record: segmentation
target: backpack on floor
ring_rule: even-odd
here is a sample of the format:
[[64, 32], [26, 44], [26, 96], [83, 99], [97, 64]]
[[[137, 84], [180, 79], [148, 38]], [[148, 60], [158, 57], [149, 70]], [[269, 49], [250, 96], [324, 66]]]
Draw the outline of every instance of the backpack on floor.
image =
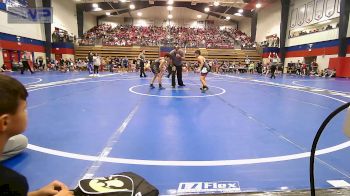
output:
[[121, 173], [105, 177], [98, 177], [90, 179], [84, 179], [80, 180], [79, 185], [74, 191], [74, 195], [77, 196], [102, 195], [105, 196], [158, 196], [160, 191], [156, 188], [145, 180], [145, 179], [138, 175], [134, 173], [130, 172]]

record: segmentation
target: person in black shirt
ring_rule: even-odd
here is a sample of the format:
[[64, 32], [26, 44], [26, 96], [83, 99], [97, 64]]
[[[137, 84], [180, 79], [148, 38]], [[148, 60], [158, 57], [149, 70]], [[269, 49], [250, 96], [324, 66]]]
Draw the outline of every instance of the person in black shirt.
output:
[[88, 68], [89, 74], [92, 74], [93, 72], [93, 55], [91, 51], [89, 51], [88, 56]]
[[257, 68], [257, 73], [260, 75], [262, 75], [262, 70], [263, 68], [262, 63], [263, 62], [259, 61], [258, 61], [257, 66], [256, 70]]
[[139, 54], [138, 59], [140, 62], [140, 77], [147, 77], [147, 74], [146, 76], [144, 68], [146, 60], [145, 57], [145, 50], [141, 50], [143, 51]]
[[173, 65], [172, 68], [172, 87], [175, 88], [175, 73], [177, 78], [178, 82], [178, 85], [181, 86], [185, 86], [182, 79], [182, 68], [183, 62], [185, 59], [185, 52], [181, 50], [179, 45], [177, 44], [176, 43], [175, 47], [176, 48], [169, 53], [171, 56]]
[[[20, 134], [26, 129], [27, 123], [26, 100], [28, 93], [25, 87], [17, 80], [7, 75], [0, 75], [0, 152], [3, 152], [4, 147], [10, 137]], [[48, 195], [67, 196], [72, 194], [64, 184], [58, 181], [54, 181], [39, 190], [28, 193], [28, 184], [25, 177], [15, 171], [0, 165], [0, 195], [18, 195], [41, 196]]]
[[30, 59], [26, 51], [24, 51], [23, 54], [21, 61], [22, 60], [21, 74], [24, 74], [24, 72], [27, 68], [31, 73], [32, 75], [34, 72], [31, 68], [29, 64]]

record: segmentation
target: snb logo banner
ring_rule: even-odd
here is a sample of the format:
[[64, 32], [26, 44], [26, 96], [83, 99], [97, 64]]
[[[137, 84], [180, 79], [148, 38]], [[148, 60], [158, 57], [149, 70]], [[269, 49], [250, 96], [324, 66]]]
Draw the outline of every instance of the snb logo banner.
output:
[[193, 193], [228, 193], [241, 192], [240, 188], [239, 183], [238, 181], [223, 181], [219, 182], [186, 182], [180, 183], [176, 194]]
[[8, 13], [9, 11], [8, 18], [8, 23], [52, 23], [53, 19], [53, 15], [52, 8], [32, 8], [14, 7], [8, 7]]

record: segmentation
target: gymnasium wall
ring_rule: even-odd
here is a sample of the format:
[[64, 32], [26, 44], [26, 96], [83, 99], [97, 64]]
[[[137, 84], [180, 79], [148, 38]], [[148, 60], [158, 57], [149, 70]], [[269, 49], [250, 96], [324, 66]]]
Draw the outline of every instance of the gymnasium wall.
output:
[[[289, 31], [294, 29], [301, 30], [310, 27], [310, 25], [317, 24], [328, 20], [332, 20], [334, 22], [328, 23], [334, 27], [339, 20], [339, 0], [337, 0], [335, 5], [336, 9], [334, 14], [331, 16], [326, 16], [327, 10], [325, 6], [323, 13], [323, 16], [316, 22], [314, 17], [310, 23], [305, 23], [300, 25], [297, 23], [297, 19], [295, 15], [292, 15], [292, 11], [298, 8], [302, 8], [304, 4], [305, 4], [311, 1], [295, 0], [291, 0], [291, 8], [289, 12], [288, 31], [286, 43], [287, 50], [286, 59], [286, 64], [291, 61], [296, 62], [295, 60], [299, 59], [303, 62], [304, 57], [311, 56], [315, 56], [318, 58], [316, 60], [319, 65], [320, 69], [324, 69], [328, 67], [330, 58], [338, 57], [338, 43], [339, 29], [337, 28], [324, 31], [296, 37], [288, 38], [289, 34]], [[348, 26], [348, 38], [347, 42], [348, 46], [348, 54], [350, 51], [350, 26]], [[293, 23], [296, 27], [291, 27]], [[350, 54], [346, 55], [350, 57]], [[313, 16], [315, 17], [315, 12]], [[307, 16], [307, 12], [305, 16]]]
[[70, 59], [75, 60], [74, 55], [75, 54], [63, 54], [62, 57], [64, 59]]
[[[124, 24], [124, 18], [122, 17], [106, 17], [108, 18], [104, 18], [99, 20], [99, 24], [103, 24], [104, 23], [113, 25], [111, 26], [113, 27], [119, 25]], [[84, 32], [86, 32], [85, 29]]]
[[[348, 25], [347, 35], [348, 39], [350, 36], [350, 21]], [[349, 15], [349, 17], [350, 17], [350, 16]]]
[[[297, 59], [301, 59], [301, 63], [305, 57], [317, 56], [317, 61], [321, 69], [327, 68], [329, 63], [329, 58], [336, 57], [338, 53], [338, 45], [339, 41], [337, 39], [335, 40], [331, 40], [320, 42], [315, 42], [314, 44], [313, 42], [311, 48], [309, 44], [304, 44], [295, 46], [287, 47], [286, 60], [285, 65], [292, 60], [295, 63], [294, 59], [299, 58]], [[350, 39], [347, 40], [348, 47], [349, 49], [350, 48]]]
[[1, 67], [4, 63], [3, 54], [4, 53], [0, 52], [0, 65]]
[[286, 47], [295, 46], [299, 45], [326, 41], [338, 39], [339, 31], [338, 27], [337, 29], [333, 29], [321, 32], [305, 35], [300, 36], [291, 38], [287, 38], [286, 43]]
[[97, 25], [96, 16], [93, 15], [88, 13], [84, 12], [84, 21], [83, 32], [85, 32], [92, 28], [93, 27]]
[[74, 45], [73, 43], [52, 43], [52, 53], [55, 54], [61, 54], [62, 56], [66, 54], [70, 55], [74, 55], [75, 54]]
[[249, 36], [251, 36], [251, 18], [247, 17], [243, 17], [243, 18], [240, 22], [239, 20], [239, 25], [238, 27], [241, 31], [246, 33]]
[[327, 55], [317, 56], [316, 62], [319, 64], [320, 69], [323, 69], [328, 68], [329, 63], [329, 59], [332, 58], [338, 57], [338, 55], [336, 54], [332, 55]]
[[0, 11], [0, 33], [4, 33], [16, 35], [18, 36], [30, 38], [40, 40], [45, 40], [45, 36], [43, 30], [44, 29], [42, 24], [8, 24], [7, 21], [7, 13], [3, 11]]
[[[0, 54], [0, 64], [3, 63], [3, 55], [1, 49], [27, 51], [33, 52], [34, 59], [40, 56], [45, 58], [44, 47], [45, 36], [44, 31], [44, 24], [7, 24], [7, 13], [3, 11], [0, 11]], [[64, 1], [60, 0], [52, 0], [53, 14], [54, 12], [53, 19], [52, 29], [56, 27], [67, 30], [70, 33], [77, 34], [77, 23], [75, 9], [75, 4], [73, 0]], [[70, 55], [74, 54], [74, 48], [72, 44], [52, 44], [53, 49], [52, 52], [54, 54], [66, 54]], [[41, 0], [36, 0], [38, 7], [41, 7]]]
[[276, 2], [270, 5], [268, 5], [262, 9], [258, 11], [257, 25], [256, 40], [259, 43], [265, 40], [267, 36], [275, 34], [280, 35], [280, 31], [281, 13], [281, 5], [280, 1], [276, 1]]
[[[335, 5], [335, 10], [334, 14], [330, 16], [325, 16], [328, 11], [325, 5], [323, 11], [318, 13], [321, 13], [320, 18], [316, 19], [316, 15], [319, 15], [314, 11], [318, 10], [314, 5], [313, 14], [308, 17], [308, 13], [311, 13], [311, 11], [307, 11], [307, 6], [305, 11], [303, 13], [305, 18], [304, 22], [300, 22], [300, 25], [298, 21], [299, 16], [298, 11], [299, 10], [305, 9], [304, 5], [312, 1], [296, 0], [292, 0], [291, 3], [289, 13], [289, 17], [287, 33], [286, 47], [312, 43], [338, 39], [338, 29], [333, 29], [325, 31], [315, 33], [292, 38], [288, 38], [290, 30], [296, 30], [300, 31], [306, 29], [312, 25], [316, 25], [320, 23], [326, 22], [330, 20], [336, 20], [329, 24], [335, 26], [338, 20], [339, 16], [338, 8], [339, 0], [335, 0], [336, 4]], [[307, 18], [311, 18], [310, 22], [306, 22]]]
[[[132, 22], [131, 18], [125, 17], [107, 17], [107, 18], [100, 19], [99, 24], [106, 23], [112, 24], [112, 26], [118, 25], [127, 24], [131, 25], [132, 23], [136, 26], [164, 26], [164, 27], [170, 24], [172, 26], [196, 27], [200, 28], [205, 26], [204, 24], [204, 20], [200, 20], [203, 22], [198, 22], [197, 20], [189, 19], [174, 19], [169, 22], [168, 20], [153, 18], [135, 18]], [[238, 28], [237, 27], [236, 23], [225, 21], [221, 21], [213, 19], [215, 18], [209, 17], [209, 20], [214, 20], [214, 25], [217, 26], [223, 26], [227, 27]]]
[[66, 30], [69, 33], [73, 33], [74, 35], [78, 35], [78, 29], [76, 13], [76, 9], [75, 2], [72, 0], [52, 0], [53, 14], [52, 33], [55, 27]]

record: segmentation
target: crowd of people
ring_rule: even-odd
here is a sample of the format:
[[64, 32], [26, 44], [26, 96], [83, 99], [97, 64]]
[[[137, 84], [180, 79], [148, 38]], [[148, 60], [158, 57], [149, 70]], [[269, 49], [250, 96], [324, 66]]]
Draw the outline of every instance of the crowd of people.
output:
[[62, 42], [75, 42], [76, 40], [76, 36], [71, 33], [69, 33], [66, 31], [61, 30], [61, 32], [59, 29], [55, 29], [55, 30], [52, 34], [51, 36], [52, 40], [53, 43]]
[[[94, 54], [90, 53], [88, 57], [83, 59], [77, 59], [75, 60], [66, 58], [66, 59], [53, 60], [49, 61], [47, 58], [47, 65], [42, 57], [38, 57], [34, 63], [25, 63], [27, 59], [22, 59], [17, 68], [10, 69], [3, 64], [0, 68], [0, 72], [11, 72], [14, 70], [20, 70], [23, 74], [27, 69], [32, 73], [39, 71], [58, 71], [64, 73], [69, 72], [88, 71], [90, 76], [98, 77], [100, 72], [109, 72], [113, 73], [128, 72], [138, 72], [143, 68], [143, 76], [147, 76], [148, 73], [152, 72], [152, 63], [158, 59], [148, 59], [143, 61], [141, 66], [140, 56], [132, 58], [126, 56], [124, 57], [102, 57], [98, 54]], [[212, 73], [234, 73], [265, 74], [267, 75], [272, 73], [272, 69], [276, 71], [276, 73], [282, 73], [283, 67], [279, 62], [279, 57], [275, 54], [270, 54], [271, 56], [268, 61], [264, 63], [261, 61], [253, 61], [247, 56], [244, 62], [236, 61], [222, 61], [215, 59], [207, 59], [206, 61]], [[300, 61], [294, 62], [288, 62], [286, 69], [286, 73], [304, 76], [335, 77], [336, 72], [327, 68], [321, 70], [316, 60], [308, 64]], [[184, 72], [197, 72], [200, 66], [197, 61], [184, 61], [180, 69]], [[168, 78], [171, 74], [171, 70], [168, 70]]]
[[159, 27], [155, 26], [143, 27], [139, 27], [128, 25], [119, 25], [113, 28], [110, 24], [102, 24], [94, 27], [85, 33], [79, 43], [81, 45], [93, 45], [97, 43], [101, 43], [108, 46], [131, 46], [135, 45], [142, 46], [167, 46], [176, 43], [182, 47], [186, 46], [189, 47], [224, 48], [233, 48], [238, 46], [246, 48], [255, 47], [255, 43], [252, 42], [250, 37], [238, 29], [228, 28], [221, 30], [218, 28], [199, 28], [177, 27], [174, 26], [170, 27]]
[[260, 43], [260, 46], [265, 47], [279, 47], [279, 43], [280, 39], [275, 33], [275, 35], [267, 36], [265, 41], [264, 39], [264, 41]]
[[299, 59], [297, 62], [289, 62], [287, 66], [287, 73], [290, 74], [294, 74], [302, 76], [309, 76], [328, 77], [335, 77], [336, 73], [336, 71], [328, 68], [321, 69], [316, 61], [313, 61], [310, 63], [301, 62]]

